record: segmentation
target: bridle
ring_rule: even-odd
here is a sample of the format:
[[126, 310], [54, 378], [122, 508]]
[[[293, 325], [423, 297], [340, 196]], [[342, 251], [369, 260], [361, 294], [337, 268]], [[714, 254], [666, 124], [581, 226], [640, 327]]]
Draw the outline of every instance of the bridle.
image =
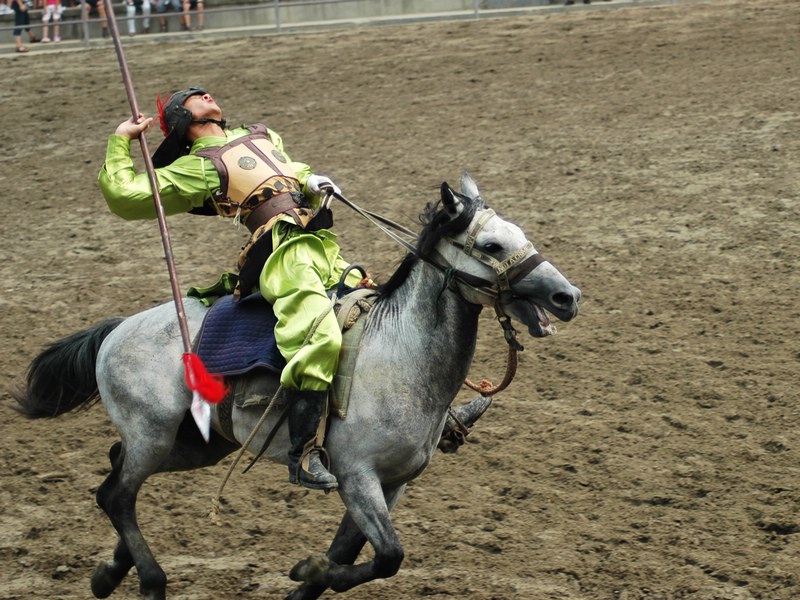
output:
[[477, 237], [491, 219], [497, 217], [494, 210], [484, 206], [485, 211], [471, 226], [463, 243], [446, 236], [441, 239], [493, 270], [497, 278], [496, 282], [454, 268], [440, 252], [433, 250], [428, 257], [421, 255], [415, 245], [405, 238], [417, 239], [415, 233], [388, 218], [362, 208], [358, 206], [340, 194], [330, 190], [328, 196], [333, 196], [368, 220], [422, 261], [436, 268], [444, 273], [449, 286], [463, 298], [476, 294], [484, 299], [481, 304], [493, 307], [504, 332], [504, 337], [511, 351], [520, 351], [524, 349], [516, 339], [516, 331], [512, 326], [510, 318], [502, 308], [503, 301], [508, 299], [513, 293], [512, 286], [525, 277], [547, 259], [536, 252], [530, 240], [507, 258], [500, 261], [476, 248]]
[[450, 237], [443, 238], [448, 243], [485, 265], [492, 269], [497, 277], [497, 283], [457, 270], [453, 270], [456, 278], [481, 293], [498, 299], [505, 293], [510, 293], [514, 284], [525, 277], [534, 269], [545, 260], [534, 248], [530, 240], [510, 256], [502, 261], [498, 260], [474, 247], [478, 236], [488, 222], [493, 218], [497, 216], [494, 210], [486, 208], [484, 213], [472, 226], [468, 232], [465, 242], [461, 243]]
[[[483, 303], [493, 306], [508, 346], [508, 352], [506, 372], [501, 383], [495, 386], [485, 379], [477, 385], [467, 378], [464, 382], [466, 386], [486, 397], [490, 397], [505, 389], [512, 382], [517, 366], [517, 352], [522, 351], [523, 347], [516, 338], [517, 333], [502, 306], [504, 298], [511, 297], [513, 284], [525, 277], [545, 260], [534, 248], [531, 242], [527, 241], [523, 246], [501, 262], [476, 248], [477, 237], [489, 221], [497, 216], [494, 210], [485, 206], [485, 212], [471, 225], [463, 244], [450, 237], [442, 238], [448, 243], [476, 260], [492, 269], [497, 277], [497, 283], [452, 268], [438, 251], [434, 251], [437, 260], [427, 262], [452, 274], [457, 286], [466, 285], [473, 291], [486, 297], [490, 301]], [[470, 431], [459, 421], [452, 409], [448, 409], [450, 414], [456, 421], [455, 435], [463, 440]], [[466, 298], [463, 290], [458, 290], [462, 298]]]

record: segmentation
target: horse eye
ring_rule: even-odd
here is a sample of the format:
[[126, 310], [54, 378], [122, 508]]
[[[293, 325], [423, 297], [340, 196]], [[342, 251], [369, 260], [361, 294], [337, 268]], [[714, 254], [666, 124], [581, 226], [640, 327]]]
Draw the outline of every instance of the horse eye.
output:
[[488, 253], [493, 254], [500, 252], [502, 250], [502, 246], [500, 244], [493, 242], [489, 242], [483, 245], [483, 250]]

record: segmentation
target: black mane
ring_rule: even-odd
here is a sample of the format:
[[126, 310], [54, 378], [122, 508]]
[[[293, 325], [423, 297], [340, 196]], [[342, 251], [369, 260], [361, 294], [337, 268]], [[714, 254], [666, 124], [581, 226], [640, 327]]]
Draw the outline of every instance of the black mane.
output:
[[416, 241], [416, 253], [409, 252], [386, 284], [379, 287], [383, 298], [390, 296], [407, 278], [411, 270], [418, 260], [428, 258], [436, 246], [443, 237], [455, 235], [465, 230], [472, 221], [478, 207], [483, 205], [481, 198], [475, 199], [454, 192], [463, 205], [463, 211], [453, 220], [442, 205], [442, 200], [427, 203], [424, 210], [419, 216], [419, 221], [424, 225]]

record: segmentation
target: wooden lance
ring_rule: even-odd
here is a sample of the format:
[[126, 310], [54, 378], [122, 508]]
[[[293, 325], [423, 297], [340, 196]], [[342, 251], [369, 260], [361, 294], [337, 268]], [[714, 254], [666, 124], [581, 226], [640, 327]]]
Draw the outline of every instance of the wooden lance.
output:
[[[187, 386], [193, 393], [191, 412], [204, 438], [208, 441], [210, 434], [210, 403], [217, 403], [223, 400], [227, 390], [221, 377], [208, 373], [199, 356], [191, 352], [191, 341], [179, 283], [174, 261], [169, 233], [159, 192], [152, 159], [148, 149], [144, 131], [138, 137], [151, 188], [166, 261], [183, 344], [183, 359]], [[139, 111], [127, 62], [124, 54], [111, 0], [103, 0], [105, 7], [109, 29], [118, 60], [122, 77], [134, 122], [138, 121]]]

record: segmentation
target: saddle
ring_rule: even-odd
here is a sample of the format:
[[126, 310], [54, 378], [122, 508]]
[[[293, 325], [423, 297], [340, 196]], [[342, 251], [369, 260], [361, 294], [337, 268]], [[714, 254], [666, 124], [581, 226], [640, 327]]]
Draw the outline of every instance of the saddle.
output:
[[[279, 351], [274, 336], [274, 327], [277, 321], [272, 306], [257, 292], [236, 302], [231, 294], [223, 295], [214, 301], [206, 315], [194, 343], [194, 349], [210, 372], [224, 376], [230, 387], [228, 395], [216, 408], [215, 421], [223, 435], [230, 440], [234, 440], [231, 417], [233, 406], [243, 408], [268, 404], [278, 390], [280, 372], [287, 363]], [[365, 322], [358, 318], [369, 311], [379, 294], [376, 290], [368, 288], [354, 288], [341, 297], [337, 297], [334, 309], [343, 337], [338, 370], [335, 376], [329, 397], [333, 413], [342, 418], [346, 417], [355, 363]]]
[[254, 293], [236, 303], [233, 295], [223, 296], [212, 304], [204, 319], [195, 341], [196, 351], [210, 372], [228, 377], [243, 374], [257, 368], [263, 368], [275, 373], [280, 373], [286, 362], [278, 350], [274, 335], [274, 330], [277, 320], [271, 305], [258, 293]]

